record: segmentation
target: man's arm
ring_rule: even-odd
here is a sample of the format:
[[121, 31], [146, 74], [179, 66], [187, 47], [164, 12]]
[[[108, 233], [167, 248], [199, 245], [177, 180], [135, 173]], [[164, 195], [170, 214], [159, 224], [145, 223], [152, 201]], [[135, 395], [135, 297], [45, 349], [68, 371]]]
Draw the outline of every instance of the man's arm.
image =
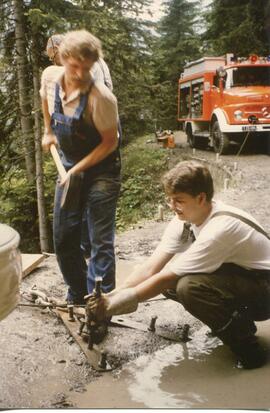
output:
[[48, 66], [43, 72], [41, 78], [41, 84], [40, 93], [41, 99], [42, 109], [44, 124], [44, 135], [42, 139], [42, 146], [44, 151], [49, 151], [50, 145], [53, 144], [57, 144], [57, 140], [51, 128], [51, 116], [49, 111], [48, 100], [48, 90], [47, 92], [48, 83], [50, 84], [53, 80], [55, 76], [56, 71], [58, 76], [59, 71], [63, 71], [63, 68], [52, 66]]
[[179, 277], [170, 270], [168, 269], [164, 269], [159, 272], [155, 274], [151, 277], [137, 285], [134, 288], [137, 296], [138, 302], [142, 302], [154, 297], [164, 292], [168, 289], [175, 289], [178, 281]]
[[42, 108], [44, 123], [45, 128], [44, 133], [44, 135], [42, 139], [42, 146], [45, 151], [49, 150], [51, 144], [57, 144], [57, 140], [51, 128], [51, 117], [49, 111], [47, 98], [43, 98], [41, 99], [42, 103]]
[[176, 274], [173, 273], [169, 270], [165, 269], [147, 279], [136, 286], [122, 289], [116, 290], [108, 294], [102, 294], [101, 297], [97, 298], [95, 296], [89, 297], [86, 307], [86, 311], [93, 316], [95, 320], [103, 320], [114, 315], [124, 314], [136, 311], [139, 302], [142, 302], [155, 296], [163, 292], [168, 289], [175, 289], [179, 278]]
[[137, 267], [135, 269], [119, 288], [120, 289], [134, 287], [143, 282], [151, 277], [155, 274], [160, 272], [173, 256], [174, 254], [169, 253], [162, 251], [158, 246], [151, 256], [147, 260], [144, 264]]
[[178, 280], [177, 276], [169, 270], [163, 267], [167, 264], [174, 254], [164, 252], [158, 246], [152, 255], [145, 264], [134, 270], [130, 277], [118, 288], [107, 294], [102, 294], [101, 298], [90, 297], [87, 306], [95, 315], [97, 319], [102, 320], [113, 315], [129, 313], [135, 311], [139, 302], [141, 302], [153, 297], [165, 291], [166, 289], [175, 288]]

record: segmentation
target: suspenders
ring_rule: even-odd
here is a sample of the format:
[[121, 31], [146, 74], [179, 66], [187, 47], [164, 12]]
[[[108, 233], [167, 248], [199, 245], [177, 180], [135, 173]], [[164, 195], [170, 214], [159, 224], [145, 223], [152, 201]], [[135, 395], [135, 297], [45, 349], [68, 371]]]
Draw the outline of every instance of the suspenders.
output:
[[[248, 225], [263, 235], [268, 239], [270, 240], [270, 237], [262, 228], [252, 221], [240, 215], [233, 212], [227, 211], [218, 211], [212, 215], [210, 219], [211, 219], [217, 216], [222, 216], [224, 215], [233, 217], [240, 220]], [[181, 235], [181, 240], [184, 244], [190, 240], [194, 243], [195, 239], [194, 234], [190, 227], [192, 225], [191, 224], [187, 222], [184, 223], [183, 231]]]
[[225, 215], [233, 217], [240, 220], [248, 225], [263, 235], [268, 239], [270, 240], [270, 237], [262, 228], [252, 221], [238, 214], [228, 211], [218, 211], [212, 215], [211, 219], [217, 216], [220, 216]]

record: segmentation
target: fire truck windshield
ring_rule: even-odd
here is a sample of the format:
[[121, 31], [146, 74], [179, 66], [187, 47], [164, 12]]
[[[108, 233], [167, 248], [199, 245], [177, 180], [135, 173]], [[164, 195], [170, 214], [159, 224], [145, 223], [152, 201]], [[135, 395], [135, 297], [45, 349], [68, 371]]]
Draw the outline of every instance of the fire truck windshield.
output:
[[270, 86], [270, 66], [244, 66], [242, 67], [235, 67], [226, 69], [227, 73], [225, 88], [228, 88], [246, 86]]

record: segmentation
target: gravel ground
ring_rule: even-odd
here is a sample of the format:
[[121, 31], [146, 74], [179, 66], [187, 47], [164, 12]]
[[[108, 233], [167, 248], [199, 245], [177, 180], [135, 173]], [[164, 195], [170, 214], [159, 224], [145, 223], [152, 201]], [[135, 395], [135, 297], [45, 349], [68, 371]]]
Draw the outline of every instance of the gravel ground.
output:
[[[29, 307], [18, 307], [12, 314], [0, 323], [0, 343], [1, 347], [0, 362], [1, 377], [0, 388], [0, 408], [56, 408], [75, 407], [67, 400], [71, 391], [84, 392], [85, 386], [102, 375], [91, 368], [77, 344], [70, 336], [61, 322], [52, 312]], [[179, 156], [195, 157], [210, 164], [218, 189], [216, 197], [250, 212], [263, 224], [266, 230], [270, 233], [269, 207], [270, 201], [268, 186], [270, 170], [269, 156], [261, 153], [246, 153], [238, 157], [231, 155], [217, 159], [212, 151], [193, 151], [185, 146], [182, 133], [177, 133], [177, 148], [168, 152], [168, 158], [172, 165]], [[171, 342], [150, 333], [113, 327], [103, 343], [108, 352], [108, 358], [117, 373], [126, 362], [139, 356], [163, 348]], [[117, 265], [123, 265], [144, 260], [154, 250], [170, 216], [165, 215], [165, 222], [141, 222], [137, 227], [118, 235], [116, 241]], [[138, 311], [131, 316], [133, 320], [149, 323], [152, 316], [158, 316], [158, 325], [165, 331], [174, 332], [186, 323], [190, 325], [190, 335], [201, 326], [199, 322], [183, 311], [179, 305], [171, 301], [162, 300], [140, 304]], [[39, 267], [22, 281], [22, 291], [27, 291], [34, 285], [48, 294], [63, 299], [65, 292], [65, 287], [54, 256], [49, 256]], [[225, 184], [228, 188], [224, 189], [224, 179], [229, 179]], [[122, 273], [120, 278], [126, 275]]]

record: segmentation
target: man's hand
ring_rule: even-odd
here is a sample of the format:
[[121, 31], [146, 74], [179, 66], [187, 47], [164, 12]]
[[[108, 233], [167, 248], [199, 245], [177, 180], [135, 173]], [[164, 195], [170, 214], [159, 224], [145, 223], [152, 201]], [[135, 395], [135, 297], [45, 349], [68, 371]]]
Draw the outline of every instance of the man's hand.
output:
[[70, 171], [67, 171], [64, 177], [61, 177], [61, 179], [60, 186], [64, 186], [66, 183], [67, 182], [68, 182], [72, 174], [72, 170], [68, 170]]
[[42, 139], [42, 147], [45, 152], [48, 152], [50, 148], [51, 144], [53, 144], [57, 145], [57, 140], [55, 135], [51, 132], [45, 132]]
[[101, 294], [101, 296], [96, 298], [95, 294], [91, 294], [87, 300], [86, 307], [86, 311], [90, 314], [91, 314], [95, 321], [102, 321], [106, 319], [107, 317], [107, 310], [109, 302], [109, 298], [107, 294]]
[[86, 304], [87, 310], [91, 312], [95, 316], [97, 321], [101, 321], [112, 316], [113, 315], [117, 315], [129, 313], [136, 311], [138, 304], [138, 299], [134, 288], [128, 288], [122, 290], [116, 291], [106, 294], [101, 294], [101, 296], [97, 298], [95, 295], [90, 295], [88, 299]]

